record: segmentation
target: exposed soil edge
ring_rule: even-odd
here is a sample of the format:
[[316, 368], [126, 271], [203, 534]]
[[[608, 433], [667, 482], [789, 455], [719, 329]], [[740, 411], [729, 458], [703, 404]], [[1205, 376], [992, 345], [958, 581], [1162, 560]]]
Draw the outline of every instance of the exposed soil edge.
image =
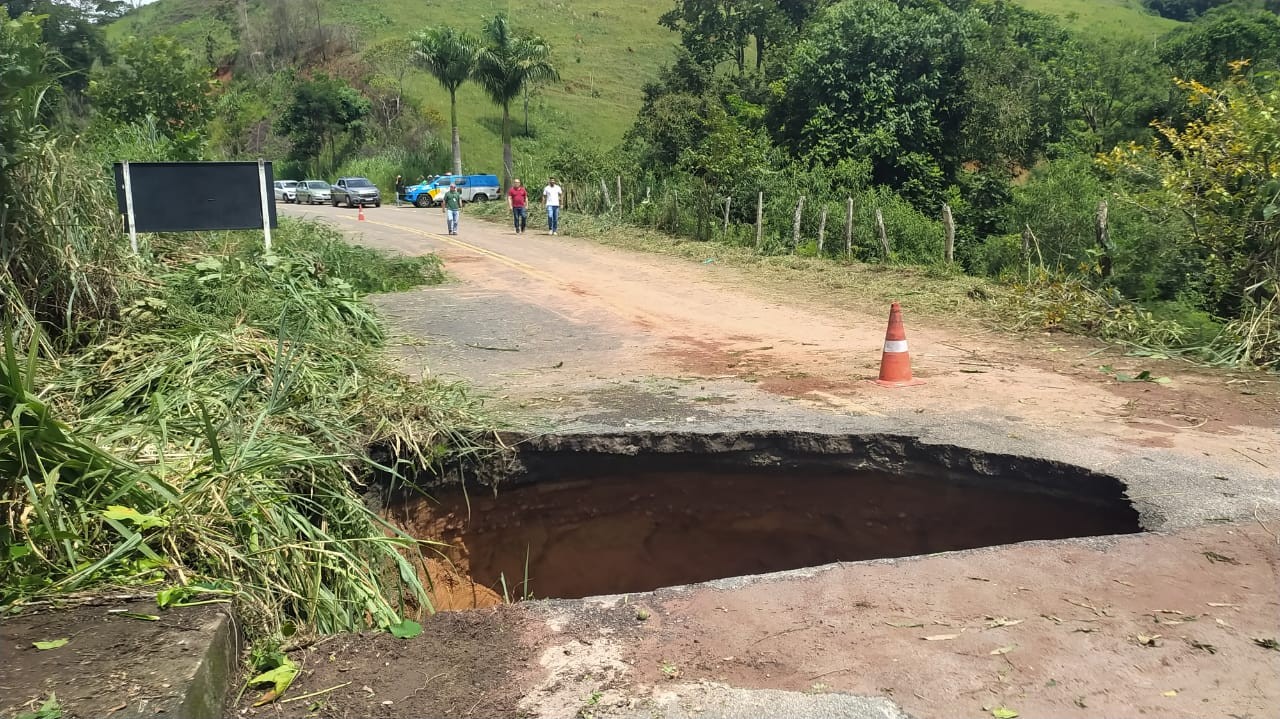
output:
[[[695, 454], [722, 457], [726, 464], [741, 466], [803, 466], [811, 462], [854, 469], [916, 474], [944, 472], [955, 483], [976, 483], [1016, 491], [1096, 499], [1105, 503], [1125, 502], [1134, 507], [1126, 493], [1128, 488], [1123, 479], [1065, 462], [1030, 456], [995, 453], [956, 445], [926, 442], [915, 436], [876, 433], [834, 434], [783, 430], [773, 431], [756, 430], [737, 432], [669, 432], [653, 431], [594, 433], [535, 434], [512, 432], [500, 434], [500, 440], [512, 450], [482, 463], [451, 467], [441, 476], [424, 473], [415, 479], [425, 488], [477, 483], [495, 489], [505, 483], [527, 484], [556, 478], [555, 468], [565, 454], [584, 455], [603, 461], [642, 456], [655, 457]], [[1164, 522], [1162, 517], [1133, 508], [1139, 526], [1146, 530], [1158, 529]]]

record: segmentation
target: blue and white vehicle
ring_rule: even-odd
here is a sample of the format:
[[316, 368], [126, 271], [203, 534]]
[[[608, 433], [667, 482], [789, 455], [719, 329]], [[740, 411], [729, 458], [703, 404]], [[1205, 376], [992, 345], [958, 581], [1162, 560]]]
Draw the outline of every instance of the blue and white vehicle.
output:
[[496, 175], [489, 174], [467, 175], [454, 175], [446, 174], [426, 182], [407, 187], [404, 192], [404, 199], [418, 207], [432, 207], [438, 205], [441, 197], [450, 185], [457, 185], [462, 193], [464, 202], [483, 202], [501, 197], [501, 187]]

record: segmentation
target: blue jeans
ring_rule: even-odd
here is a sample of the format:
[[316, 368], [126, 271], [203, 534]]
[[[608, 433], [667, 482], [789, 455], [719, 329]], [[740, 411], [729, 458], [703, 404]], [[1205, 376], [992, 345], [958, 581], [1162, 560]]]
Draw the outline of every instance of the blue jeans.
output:
[[554, 232], [558, 231], [558, 220], [560, 207], [557, 205], [553, 206], [549, 204], [546, 208], [548, 220], [548, 228], [550, 232]]
[[458, 230], [458, 225], [460, 213], [460, 210], [445, 210], [446, 220], [449, 233], [456, 233]]
[[527, 221], [527, 213], [525, 207], [512, 208], [514, 225], [517, 232], [521, 232], [525, 230]]

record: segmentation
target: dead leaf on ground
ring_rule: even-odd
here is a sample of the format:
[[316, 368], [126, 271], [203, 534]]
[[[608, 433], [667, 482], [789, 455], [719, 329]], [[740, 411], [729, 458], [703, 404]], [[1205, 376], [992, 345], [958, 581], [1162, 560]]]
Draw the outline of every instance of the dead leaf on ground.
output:
[[1178, 610], [1166, 609], [1156, 609], [1150, 611], [1157, 613], [1177, 615], [1184, 615], [1184, 612]]
[[1211, 563], [1224, 563], [1234, 565], [1238, 565], [1241, 563], [1234, 558], [1211, 551], [1206, 551], [1202, 553]]
[[1109, 610], [1105, 609], [1101, 609], [1085, 601], [1077, 601], [1064, 597], [1063, 600], [1072, 605], [1088, 609], [1096, 615], [1100, 617], [1105, 616], [1110, 616]]
[[924, 622], [911, 622], [913, 621], [902, 622], [886, 621], [885, 624], [892, 627], [899, 628], [919, 628], [924, 626]]
[[1015, 719], [1020, 716], [1017, 711], [1004, 707], [997, 707], [991, 710], [992, 716], [996, 719]]
[[987, 616], [986, 618], [988, 621], [986, 625], [989, 628], [993, 628], [1014, 626], [1023, 622], [1025, 620], [1019, 619], [1009, 619], [1003, 616], [997, 617]]
[[933, 635], [922, 637], [923, 640], [928, 641], [939, 641], [952, 640], [958, 638], [961, 634], [941, 634], [939, 635]]
[[1150, 635], [1136, 634], [1136, 641], [1143, 646], [1154, 647], [1159, 646], [1158, 640], [1163, 636], [1158, 634]]
[[1280, 651], [1280, 643], [1274, 638], [1252, 637], [1250, 638], [1254, 643], [1263, 648]]
[[1162, 696], [1169, 697], [1177, 697], [1178, 692], [1174, 690], [1170, 690], [1168, 691], [1162, 692]]
[[1238, 604], [1230, 603], [1220, 603], [1210, 602], [1206, 605], [1210, 607], [1227, 608], [1234, 608], [1239, 606]]
[[1188, 642], [1191, 647], [1205, 651], [1211, 654], [1216, 654], [1218, 650], [1214, 645], [1200, 642], [1196, 640], [1189, 640]]
[[1016, 648], [1016, 645], [1010, 645], [1006, 646], [999, 647], [989, 652], [989, 655], [1002, 655], [1006, 654]]
[[36, 641], [32, 642], [33, 647], [38, 650], [49, 650], [58, 648], [64, 646], [69, 642], [69, 638], [59, 638], [54, 640], [42, 641]]

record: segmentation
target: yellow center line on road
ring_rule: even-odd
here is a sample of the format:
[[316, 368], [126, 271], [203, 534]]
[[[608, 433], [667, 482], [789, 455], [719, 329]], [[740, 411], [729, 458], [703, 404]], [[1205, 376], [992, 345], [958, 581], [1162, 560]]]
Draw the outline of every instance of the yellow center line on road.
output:
[[[560, 277], [508, 256], [444, 235], [408, 226], [366, 219], [365, 223], [402, 231], [445, 242], [490, 258], [530, 276], [538, 278], [559, 287], [571, 287], [571, 283]], [[634, 307], [622, 305], [593, 293], [593, 302], [609, 310], [621, 319], [634, 322], [639, 318], [656, 321], [655, 316], [651, 313], [639, 311]], [[572, 322], [579, 321], [554, 309], [548, 308], [554, 313]], [[343, 215], [339, 218], [352, 222], [360, 222]]]
[[[363, 222], [387, 228], [404, 231], [451, 244], [456, 246], [494, 259], [506, 265], [536, 277], [559, 284], [564, 284], [561, 279], [528, 264], [497, 252], [486, 249], [469, 243], [436, 233], [407, 226], [367, 219]], [[356, 221], [343, 216], [347, 221]]]

